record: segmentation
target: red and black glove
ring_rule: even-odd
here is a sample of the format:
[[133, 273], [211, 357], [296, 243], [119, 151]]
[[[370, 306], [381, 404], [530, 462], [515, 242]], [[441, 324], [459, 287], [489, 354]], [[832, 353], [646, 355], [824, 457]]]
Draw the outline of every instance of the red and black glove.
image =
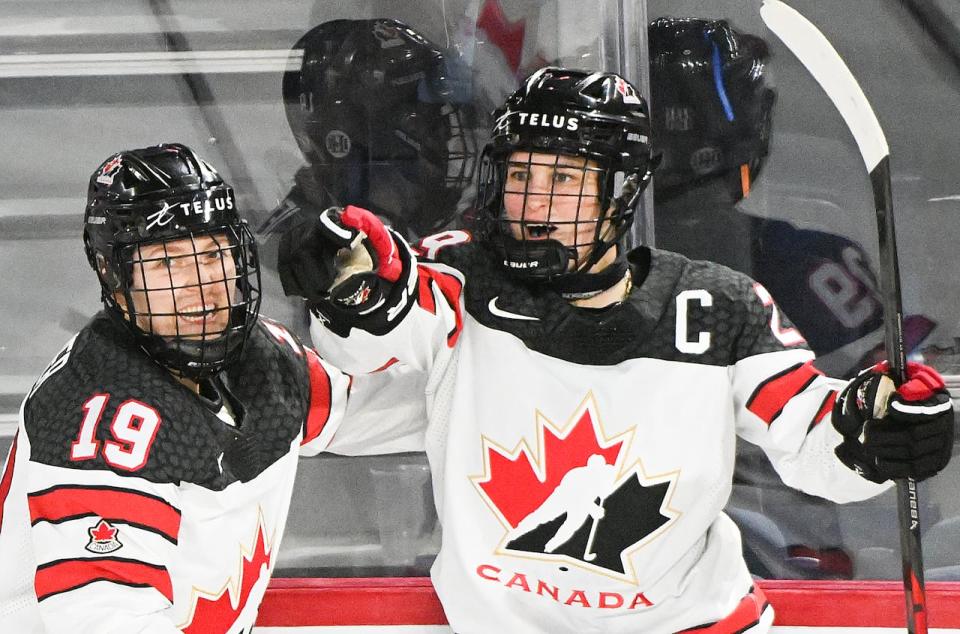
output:
[[377, 305], [389, 291], [390, 285], [399, 279], [403, 267], [395, 241], [381, 220], [371, 212], [355, 206], [349, 206], [344, 209], [332, 207], [322, 212], [313, 225], [295, 227], [282, 236], [279, 247], [278, 270], [285, 295], [305, 297], [312, 306], [327, 301], [344, 310], [360, 310]]
[[897, 389], [889, 375], [889, 365], [885, 362], [861, 372], [839, 395], [833, 409], [832, 422], [844, 439], [834, 451], [841, 461], [867, 479], [878, 483], [893, 479], [912, 477], [919, 481], [931, 477], [945, 467], [951, 456], [954, 434], [954, 413], [951, 400], [941, 376], [931, 367], [918, 363], [907, 363], [908, 380]]

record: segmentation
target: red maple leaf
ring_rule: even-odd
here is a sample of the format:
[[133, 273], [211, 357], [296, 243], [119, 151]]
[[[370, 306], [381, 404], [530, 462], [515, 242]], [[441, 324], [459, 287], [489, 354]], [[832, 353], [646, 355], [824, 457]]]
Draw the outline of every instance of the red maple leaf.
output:
[[594, 421], [595, 413], [589, 405], [583, 411], [576, 422], [565, 430], [554, 432], [552, 426], [545, 425], [543, 419], [537, 422], [542, 437], [540, 456], [532, 459], [525, 444], [511, 456], [492, 446], [487, 446], [488, 467], [484, 476], [477, 480], [477, 484], [496, 507], [506, 522], [514, 528], [530, 513], [541, 506], [571, 469], [585, 466], [590, 456], [597, 454], [603, 456], [607, 464], [616, 465], [624, 442], [620, 440], [603, 446], [600, 440], [603, 435]]
[[102, 173], [108, 173], [110, 172], [120, 165], [121, 162], [120, 157], [115, 157], [105, 164], [102, 169]]
[[522, 52], [525, 29], [525, 21], [521, 19], [513, 22], [508, 21], [498, 0], [487, 0], [480, 10], [477, 19], [476, 26], [485, 32], [489, 41], [501, 50], [511, 70], [516, 72], [519, 66]]
[[[181, 628], [184, 634], [209, 634], [215, 632], [226, 632], [234, 623], [245, 606], [252, 590], [257, 581], [265, 574], [269, 575], [271, 559], [271, 554], [267, 549], [262, 522], [258, 526], [256, 541], [252, 553], [248, 556], [243, 553], [239, 580], [231, 579], [215, 598], [196, 596], [192, 618], [186, 627]], [[231, 596], [235, 596], [235, 606]], [[235, 586], [237, 592], [231, 592]]]
[[109, 541], [113, 540], [118, 531], [118, 529], [112, 527], [109, 523], [102, 519], [101, 519], [96, 527], [89, 529], [89, 533], [94, 541], [101, 542]]

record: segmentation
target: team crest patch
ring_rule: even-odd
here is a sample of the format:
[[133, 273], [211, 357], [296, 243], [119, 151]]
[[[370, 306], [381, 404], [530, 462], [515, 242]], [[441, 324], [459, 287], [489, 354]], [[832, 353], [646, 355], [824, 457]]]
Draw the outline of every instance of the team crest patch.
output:
[[627, 453], [636, 430], [632, 428], [612, 438], [605, 436], [593, 397], [589, 395], [566, 424], [556, 425], [537, 412], [537, 438], [533, 448], [524, 442], [512, 450], [498, 446], [484, 436], [484, 474], [472, 477], [478, 491], [506, 530], [496, 554], [553, 561], [562, 566], [569, 565], [636, 584], [637, 576], [630, 563], [630, 554], [664, 532], [680, 515], [669, 505], [680, 471], [654, 475], [647, 474], [639, 461], [627, 461]]
[[98, 554], [102, 554], [111, 553], [121, 548], [122, 544], [117, 538], [119, 533], [119, 529], [114, 527], [105, 520], [101, 519], [96, 526], [89, 528], [90, 541], [85, 547], [86, 550]]
[[105, 164], [104, 164], [96, 179], [96, 182], [109, 186], [113, 184], [113, 180], [121, 165], [121, 161], [119, 157], [115, 157]]

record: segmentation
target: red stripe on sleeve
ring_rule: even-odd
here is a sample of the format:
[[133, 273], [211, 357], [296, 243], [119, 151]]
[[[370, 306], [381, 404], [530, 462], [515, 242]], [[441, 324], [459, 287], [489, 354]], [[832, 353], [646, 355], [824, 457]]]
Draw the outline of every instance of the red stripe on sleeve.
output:
[[[417, 270], [421, 276], [425, 275], [434, 281], [455, 314], [455, 327], [447, 334], [447, 345], [452, 348], [455, 344], [463, 327], [462, 313], [460, 306], [460, 295], [462, 288], [462, 284], [459, 279], [454, 276], [436, 271], [427, 267], [421, 267]], [[427, 293], [430, 297], [431, 306], [433, 301], [428, 281], [421, 277], [421, 298], [424, 294], [423, 284], [427, 285]]]
[[378, 368], [372, 371], [371, 374], [380, 372], [384, 371], [400, 361], [395, 357], [391, 357], [388, 361]]
[[162, 499], [131, 490], [103, 487], [61, 486], [27, 495], [32, 525], [43, 521], [56, 523], [78, 518], [95, 516], [110, 522], [119, 522], [158, 533], [173, 543], [177, 543], [181, 519], [181, 512]]
[[747, 402], [747, 409], [756, 415], [769, 425], [778, 417], [789, 400], [804, 390], [822, 373], [813, 366], [811, 361], [801, 365], [795, 365], [780, 373], [771, 377], [759, 385]]
[[319, 436], [329, 419], [331, 410], [332, 392], [331, 381], [316, 352], [311, 349], [306, 348], [310, 383], [310, 400], [309, 409], [304, 431], [304, 437], [300, 445], [309, 443]]
[[429, 270], [424, 267], [418, 267], [418, 302], [423, 309], [432, 314], [436, 314], [436, 309], [435, 302], [430, 282], [431, 278]]
[[169, 602], [173, 603], [172, 583], [167, 569], [162, 566], [155, 566], [135, 561], [115, 558], [92, 558], [90, 559], [74, 559], [58, 561], [38, 567], [35, 577], [35, 588], [37, 599], [41, 601], [54, 595], [76, 589], [97, 581], [106, 581], [133, 587], [152, 587], [161, 593]]
[[14, 437], [7, 462], [2, 477], [0, 477], [0, 528], [2, 528], [3, 522], [3, 509], [11, 487], [17, 449], [18, 431]]
[[832, 390], [827, 395], [822, 403], [818, 412], [808, 427], [807, 432], [808, 433], [814, 428], [821, 423], [826, 416], [831, 413], [838, 393], [836, 390]]

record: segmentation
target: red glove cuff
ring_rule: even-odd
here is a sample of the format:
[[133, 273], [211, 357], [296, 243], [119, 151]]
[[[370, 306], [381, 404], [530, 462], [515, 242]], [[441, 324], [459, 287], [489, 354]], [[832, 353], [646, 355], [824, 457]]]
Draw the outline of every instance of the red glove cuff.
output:
[[397, 282], [402, 272], [402, 265], [395, 242], [383, 223], [376, 215], [365, 209], [350, 205], [341, 212], [340, 220], [345, 225], [364, 232], [367, 236], [379, 260], [378, 275], [389, 282]]
[[[907, 381], [898, 387], [897, 392], [905, 401], [921, 401], [931, 398], [936, 391], [944, 389], [945, 385], [942, 377], [934, 368], [918, 362], [907, 362]], [[889, 361], [884, 361], [874, 366], [874, 370], [881, 373], [888, 374], [890, 370]]]

